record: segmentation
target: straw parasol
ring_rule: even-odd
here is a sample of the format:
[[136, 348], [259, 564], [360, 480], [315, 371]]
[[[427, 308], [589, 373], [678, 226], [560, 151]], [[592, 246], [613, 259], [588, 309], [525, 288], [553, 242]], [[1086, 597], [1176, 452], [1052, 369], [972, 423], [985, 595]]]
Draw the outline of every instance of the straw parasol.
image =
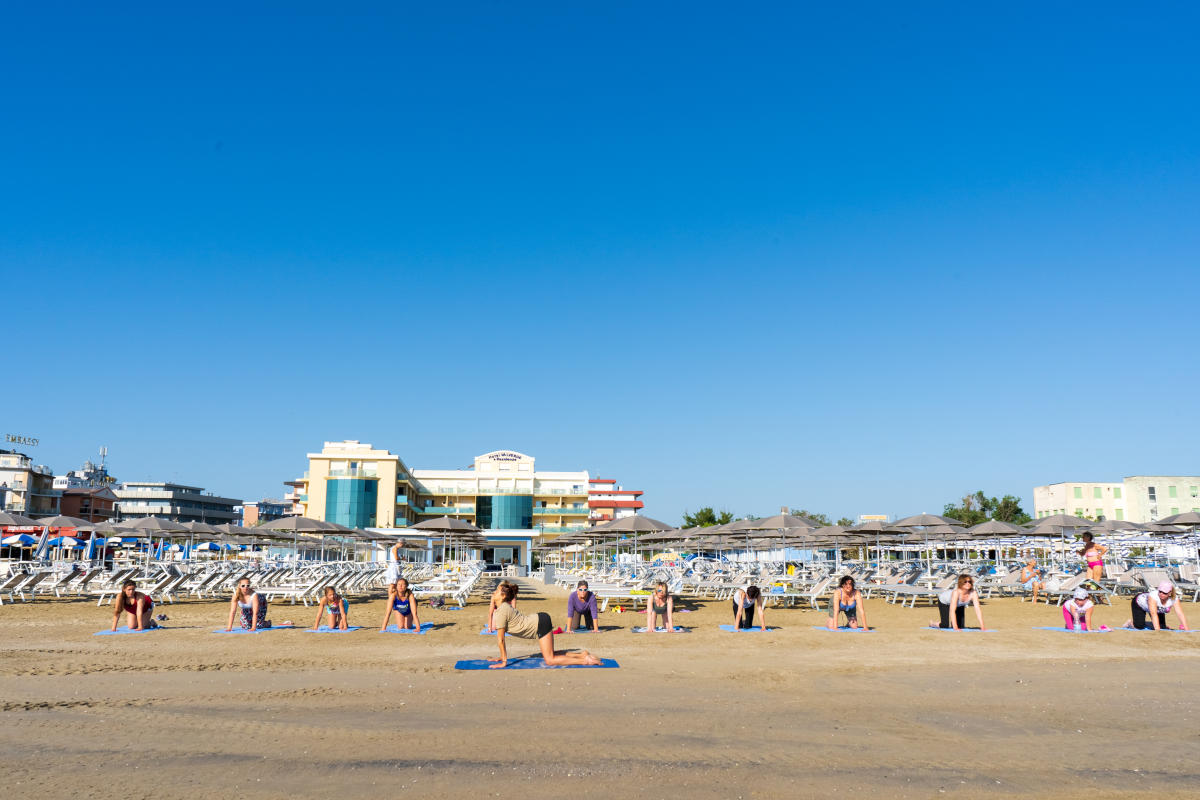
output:
[[0, 511], [0, 526], [19, 527], [40, 527], [41, 523], [31, 518], [16, 514]]

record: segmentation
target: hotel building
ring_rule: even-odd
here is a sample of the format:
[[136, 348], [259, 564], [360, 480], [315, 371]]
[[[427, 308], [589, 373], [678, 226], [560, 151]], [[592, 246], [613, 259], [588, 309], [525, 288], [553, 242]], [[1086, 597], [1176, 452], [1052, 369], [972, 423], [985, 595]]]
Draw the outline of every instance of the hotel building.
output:
[[35, 518], [58, 515], [61, 510], [62, 491], [54, 488], [54, 473], [48, 466], [35, 464], [28, 455], [10, 450], [0, 450], [0, 497], [4, 510]]
[[588, 505], [589, 509], [589, 523], [593, 525], [602, 524], [613, 520], [635, 515], [645, 504], [639, 499], [643, 492], [639, 490], [625, 490], [612, 479], [592, 479], [589, 483]]
[[1138, 523], [1146, 523], [1187, 511], [1200, 511], [1200, 476], [1135, 476], [1126, 478], [1121, 482], [1070, 482], [1034, 487], [1035, 518], [1041, 518], [1061, 513], [1100, 520], [1122, 520]]
[[236, 507], [241, 505], [242, 500], [217, 496], [204, 491], [203, 488], [166, 482], [140, 481], [122, 483], [115, 493], [118, 499], [117, 510], [122, 520], [134, 520], [150, 516], [158, 516], [181, 522], [204, 522], [210, 524], [235, 523], [240, 519]]
[[[465, 520], [488, 532], [489, 550], [512, 548], [509, 560], [528, 565], [531, 544], [586, 527], [593, 514], [637, 513], [642, 492], [615, 488], [611, 480], [591, 481], [587, 471], [537, 471], [534, 457], [504, 449], [477, 456], [470, 469], [450, 470], [410, 469], [398, 455], [355, 440], [325, 443], [321, 453], [308, 453], [309, 470], [300, 479], [288, 482], [289, 496], [303, 516], [359, 528], [400, 528], [443, 515]], [[485, 560], [505, 561], [505, 554], [484, 551]]]

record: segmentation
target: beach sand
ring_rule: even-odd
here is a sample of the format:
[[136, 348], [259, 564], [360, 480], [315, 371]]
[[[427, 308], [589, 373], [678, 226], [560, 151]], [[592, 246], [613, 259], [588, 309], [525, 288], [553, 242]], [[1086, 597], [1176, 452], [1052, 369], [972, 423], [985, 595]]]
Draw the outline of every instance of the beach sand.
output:
[[[1194, 797], [1200, 787], [1200, 635], [1123, 633], [1079, 637], [1030, 628], [1061, 623], [1059, 609], [1007, 599], [986, 602], [985, 618], [994, 635], [922, 631], [937, 609], [898, 609], [875, 599], [867, 608], [874, 635], [815, 632], [825, 615], [809, 610], [769, 609], [768, 622], [782, 630], [759, 635], [717, 631], [730, 618], [728, 601], [697, 603], [676, 621], [695, 630], [688, 634], [634, 635], [645, 616], [607, 612], [601, 626], [619, 626], [598, 636], [558, 636], [558, 646], [585, 647], [621, 663], [617, 670], [454, 671], [456, 659], [495, 657], [495, 640], [479, 635], [487, 605], [478, 597], [463, 611], [422, 610], [422, 619], [440, 627], [424, 636], [379, 635], [383, 600], [352, 606], [351, 622], [369, 627], [349, 635], [314, 635], [290, 630], [255, 636], [214, 636], [227, 615], [227, 602], [189, 601], [161, 605], [171, 629], [142, 636], [93, 637], [111, 623], [111, 609], [84, 600], [19, 603], [0, 608], [1, 785], [4, 798], [277, 798], [394, 795], [437, 797], [808, 797], [846, 791], [884, 796]], [[566, 594], [526, 580], [520, 609], [549, 611], [560, 625]], [[1128, 598], [1098, 608], [1095, 620], [1116, 627], [1128, 617]], [[311, 625], [314, 609], [277, 604], [270, 616]], [[532, 653], [536, 643], [509, 639], [510, 654]], [[1192, 626], [1200, 625], [1200, 607], [1184, 604]]]

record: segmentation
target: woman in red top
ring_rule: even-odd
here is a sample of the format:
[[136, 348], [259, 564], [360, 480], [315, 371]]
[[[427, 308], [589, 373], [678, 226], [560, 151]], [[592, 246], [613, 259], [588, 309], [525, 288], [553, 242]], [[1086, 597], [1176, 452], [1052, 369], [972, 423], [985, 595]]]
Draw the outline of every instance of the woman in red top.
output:
[[145, 630], [158, 627], [152, 617], [153, 601], [147, 594], [137, 591], [135, 582], [127, 579], [123, 584], [120, 592], [114, 600], [114, 617], [111, 630], [116, 632], [122, 611], [128, 613], [128, 629], [133, 630]]

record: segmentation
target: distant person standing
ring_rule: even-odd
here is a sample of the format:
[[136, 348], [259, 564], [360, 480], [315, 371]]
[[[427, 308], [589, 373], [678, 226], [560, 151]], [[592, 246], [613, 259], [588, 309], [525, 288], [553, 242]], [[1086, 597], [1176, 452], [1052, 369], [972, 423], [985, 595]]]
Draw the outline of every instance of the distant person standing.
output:
[[595, 594], [589, 591], [588, 581], [582, 580], [577, 583], [577, 589], [568, 596], [567, 608], [568, 624], [566, 628], [566, 633], [572, 633], [578, 628], [585, 628], [590, 627], [594, 632], [598, 632], [598, 617], [599, 613]]
[[1077, 553], [1085, 559], [1087, 575], [1090, 580], [1101, 580], [1104, 576], [1104, 557], [1108, 550], [1106, 546], [1094, 542], [1094, 536], [1089, 532], [1085, 532], [1082, 536], [1082, 547]]

